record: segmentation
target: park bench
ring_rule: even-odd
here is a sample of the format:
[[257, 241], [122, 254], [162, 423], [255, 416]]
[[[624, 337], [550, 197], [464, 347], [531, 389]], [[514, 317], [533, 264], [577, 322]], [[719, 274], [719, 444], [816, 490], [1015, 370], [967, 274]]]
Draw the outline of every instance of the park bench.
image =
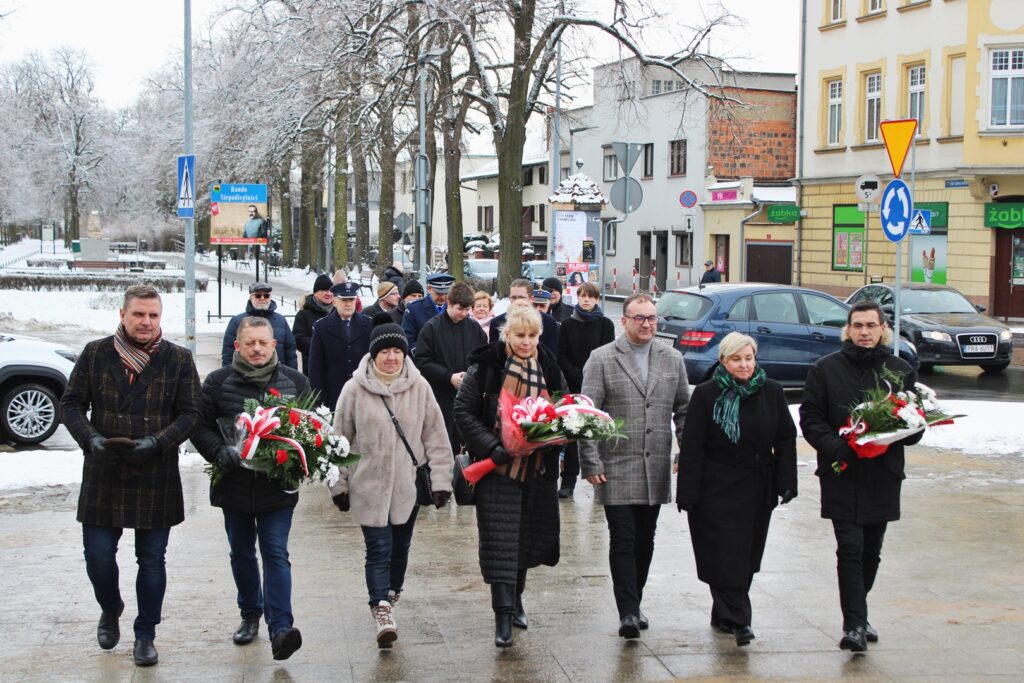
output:
[[366, 289], [372, 297], [376, 295], [373, 285], [373, 281], [375, 274], [372, 269], [363, 269], [360, 273], [359, 280], [358, 282], [360, 290]]
[[69, 270], [77, 269], [116, 269], [125, 270], [131, 265], [127, 262], [115, 261], [101, 261], [76, 260], [67, 262]]

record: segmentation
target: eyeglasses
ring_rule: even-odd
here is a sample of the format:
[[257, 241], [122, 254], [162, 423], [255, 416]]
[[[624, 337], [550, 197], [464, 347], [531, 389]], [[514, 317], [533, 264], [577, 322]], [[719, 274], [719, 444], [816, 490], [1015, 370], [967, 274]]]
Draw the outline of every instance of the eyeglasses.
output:
[[262, 291], [260, 292], [252, 292], [251, 296], [258, 299], [268, 299], [272, 298], [272, 292]]
[[850, 325], [854, 330], [858, 330], [867, 329], [872, 331], [880, 327], [880, 323], [854, 323]]
[[641, 315], [628, 317], [637, 325], [642, 326], [646, 323], [652, 326], [656, 325], [659, 319], [657, 315], [646, 316], [642, 316]]
[[550, 302], [533, 302], [533, 306], [536, 308], [541, 308], [546, 307], [550, 305]]

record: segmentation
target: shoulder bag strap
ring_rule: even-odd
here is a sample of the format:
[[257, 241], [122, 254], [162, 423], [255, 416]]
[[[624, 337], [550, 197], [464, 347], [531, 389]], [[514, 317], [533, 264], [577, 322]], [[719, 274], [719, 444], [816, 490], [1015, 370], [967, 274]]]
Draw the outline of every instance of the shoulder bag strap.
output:
[[420, 466], [407, 439], [396, 417], [388, 405], [384, 396], [380, 395], [381, 400], [388, 412], [397, 432], [409, 454], [415, 466]]

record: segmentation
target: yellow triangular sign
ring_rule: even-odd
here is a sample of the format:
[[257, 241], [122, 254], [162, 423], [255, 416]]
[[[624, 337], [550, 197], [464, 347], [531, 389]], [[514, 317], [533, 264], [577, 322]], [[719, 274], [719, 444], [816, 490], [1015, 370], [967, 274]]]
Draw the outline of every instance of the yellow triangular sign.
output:
[[918, 123], [917, 119], [896, 120], [882, 121], [880, 127], [893, 172], [896, 178], [900, 177], [907, 153], [914, 138]]

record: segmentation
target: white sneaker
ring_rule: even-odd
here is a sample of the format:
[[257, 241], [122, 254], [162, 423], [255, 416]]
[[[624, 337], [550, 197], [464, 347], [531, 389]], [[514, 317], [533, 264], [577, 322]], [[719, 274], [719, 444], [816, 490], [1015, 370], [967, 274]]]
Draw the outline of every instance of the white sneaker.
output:
[[392, 605], [389, 602], [381, 600], [378, 605], [370, 608], [376, 623], [376, 639], [379, 648], [390, 648], [392, 644], [397, 638], [397, 629], [394, 618]]

